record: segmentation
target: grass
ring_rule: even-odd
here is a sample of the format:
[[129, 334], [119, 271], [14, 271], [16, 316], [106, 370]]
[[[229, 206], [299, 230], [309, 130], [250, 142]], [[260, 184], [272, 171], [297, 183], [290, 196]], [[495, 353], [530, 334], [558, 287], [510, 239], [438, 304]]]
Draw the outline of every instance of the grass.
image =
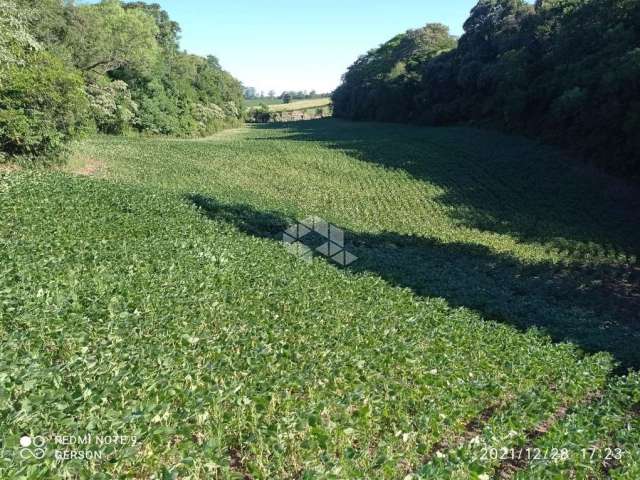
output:
[[[520, 139], [468, 129], [430, 129], [325, 120], [231, 130], [204, 140], [96, 138], [77, 145], [73, 169], [100, 163], [100, 177], [55, 172], [0, 172], [0, 380], [0, 478], [466, 478], [637, 478], [640, 392], [637, 375], [613, 376], [615, 365], [638, 366], [637, 333], [629, 315], [635, 313], [638, 233], [603, 180], [579, 175], [552, 150]], [[310, 265], [284, 252], [277, 237], [288, 222], [316, 213], [344, 229], [348, 246], [361, 259], [345, 270], [316, 257]], [[102, 459], [57, 461], [55, 434], [135, 435], [136, 443], [81, 448], [104, 453]], [[515, 462], [483, 455], [486, 448], [546, 448], [568, 448], [573, 456], [561, 462]], [[46, 459], [20, 458], [16, 441], [23, 434], [47, 436]], [[585, 460], [577, 455], [593, 447], [619, 449], [626, 453], [620, 461], [604, 462], [597, 454]]]
[[289, 111], [294, 111], [311, 109], [325, 107], [331, 105], [331, 99], [327, 97], [326, 98], [322, 98], [302, 100], [295, 100], [289, 103], [285, 104], [282, 103], [278, 104], [273, 104], [269, 105], [269, 109], [274, 112]]
[[244, 99], [244, 105], [248, 108], [257, 107], [261, 104], [272, 105], [282, 104], [282, 100], [279, 98], [258, 98], [254, 99]]

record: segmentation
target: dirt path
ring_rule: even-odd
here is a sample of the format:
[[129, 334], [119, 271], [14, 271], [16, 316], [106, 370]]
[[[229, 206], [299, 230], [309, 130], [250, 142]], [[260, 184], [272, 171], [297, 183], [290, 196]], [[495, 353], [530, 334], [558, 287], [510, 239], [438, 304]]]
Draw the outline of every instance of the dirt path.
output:
[[17, 165], [13, 164], [0, 164], [0, 173], [10, 173], [21, 170], [21, 167]]

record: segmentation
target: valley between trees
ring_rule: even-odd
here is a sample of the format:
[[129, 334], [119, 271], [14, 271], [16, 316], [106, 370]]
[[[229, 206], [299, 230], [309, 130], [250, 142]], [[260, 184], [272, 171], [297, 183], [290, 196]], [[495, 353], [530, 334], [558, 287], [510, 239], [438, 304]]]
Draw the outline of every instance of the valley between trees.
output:
[[[180, 48], [181, 26], [158, 4], [118, 1], [0, 0], [0, 479], [471, 479], [476, 480], [639, 479], [640, 473], [640, 193], [638, 187], [640, 136], [640, 3], [634, 0], [478, 0], [458, 38], [439, 22], [404, 31], [354, 60], [331, 95], [304, 90], [258, 92], [227, 73], [215, 55], [193, 55]], [[323, 217], [312, 244], [294, 255], [283, 246], [284, 232], [310, 216]], [[358, 258], [346, 266], [333, 262], [334, 246]]]
[[[0, 323], [2, 327], [2, 429], [7, 439], [49, 431], [114, 432], [137, 437], [139, 443], [105, 450], [103, 459], [55, 462], [49, 449], [45, 462], [5, 456], [0, 466], [3, 478], [117, 476], [196, 478], [624, 478], [635, 478], [638, 471], [640, 377], [625, 370], [637, 366], [638, 231], [619, 210], [606, 181], [579, 175], [558, 151], [523, 139], [466, 128], [427, 128], [321, 120], [229, 130], [204, 140], [97, 137], [75, 145], [73, 166], [85, 175], [25, 170], [1, 173]], [[283, 229], [311, 211], [344, 229], [346, 245], [360, 260], [343, 269], [317, 257], [309, 264], [287, 253], [280, 244]], [[561, 179], [574, 178], [571, 190]]]

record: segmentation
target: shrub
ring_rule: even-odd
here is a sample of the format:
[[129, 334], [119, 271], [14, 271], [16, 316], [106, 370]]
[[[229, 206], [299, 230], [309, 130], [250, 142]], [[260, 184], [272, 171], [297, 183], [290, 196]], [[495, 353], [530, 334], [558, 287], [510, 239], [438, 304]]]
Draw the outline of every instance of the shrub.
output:
[[24, 66], [12, 65], [5, 65], [0, 88], [0, 149], [11, 157], [21, 157], [25, 159], [52, 162], [59, 161], [64, 150], [65, 143], [77, 136], [87, 127], [87, 100], [83, 88], [83, 81], [80, 75], [67, 69], [61, 60], [46, 52], [36, 52], [28, 55]]
[[138, 108], [136, 103], [132, 99], [126, 83], [122, 81], [117, 80], [112, 82], [108, 82], [93, 83], [88, 85], [86, 90], [88, 95], [91, 112], [96, 124], [97, 129], [101, 132], [111, 134], [123, 134], [130, 130], [131, 123], [136, 114]]
[[248, 113], [247, 117], [247, 121], [254, 123], [267, 123], [274, 120], [277, 116], [276, 112], [271, 112], [268, 105], [261, 103], [258, 107], [253, 109]]
[[223, 109], [217, 105], [213, 104], [206, 105], [198, 103], [192, 106], [192, 115], [197, 124], [197, 134], [201, 135], [205, 135], [209, 133], [213, 133], [222, 129], [224, 125], [225, 113]]
[[226, 116], [233, 119], [237, 119], [241, 117], [240, 111], [237, 104], [233, 101], [226, 101], [223, 106], [224, 112]]

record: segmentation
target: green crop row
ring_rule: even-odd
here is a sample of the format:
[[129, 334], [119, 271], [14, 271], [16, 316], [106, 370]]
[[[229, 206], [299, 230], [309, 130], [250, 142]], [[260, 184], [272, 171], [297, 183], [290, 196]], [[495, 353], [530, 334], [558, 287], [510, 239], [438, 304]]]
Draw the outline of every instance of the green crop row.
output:
[[245, 236], [223, 222], [210, 221], [175, 195], [59, 175], [12, 174], [3, 194], [2, 277], [2, 419], [6, 451], [14, 451], [18, 436], [114, 432], [139, 438], [137, 445], [102, 453], [118, 463], [101, 460], [56, 462], [51, 438], [45, 463], [7, 457], [2, 467], [8, 476], [45, 479], [53, 472], [89, 476], [100, 472], [149, 474], [164, 468], [186, 476], [231, 475], [239, 468], [258, 478], [286, 478], [294, 475], [392, 478], [418, 468], [436, 441], [454, 434], [498, 398], [518, 397], [524, 407], [495, 418], [502, 431], [527, 428], [549, 409], [527, 410], [528, 401], [540, 402], [545, 396], [530, 393], [539, 385], [557, 384], [557, 392], [547, 394], [559, 403], [565, 395], [580, 398], [610, 367], [596, 358], [580, 359], [570, 346], [555, 346], [533, 333], [525, 335], [482, 319], [469, 311], [449, 309], [442, 301], [418, 300], [408, 292], [390, 287], [373, 277], [342, 272], [320, 260], [309, 265], [284, 253], [276, 242]]
[[[640, 377], [636, 374], [614, 379], [600, 397], [588, 405], [583, 405], [571, 411], [567, 416], [557, 423], [542, 437], [530, 446], [539, 454], [539, 458], [532, 458], [525, 470], [518, 472], [517, 479], [540, 478], [572, 478], [583, 479], [606, 478], [637, 479], [640, 441], [640, 424], [637, 410], [640, 403]], [[552, 459], [549, 454], [553, 449], [557, 453]]]

